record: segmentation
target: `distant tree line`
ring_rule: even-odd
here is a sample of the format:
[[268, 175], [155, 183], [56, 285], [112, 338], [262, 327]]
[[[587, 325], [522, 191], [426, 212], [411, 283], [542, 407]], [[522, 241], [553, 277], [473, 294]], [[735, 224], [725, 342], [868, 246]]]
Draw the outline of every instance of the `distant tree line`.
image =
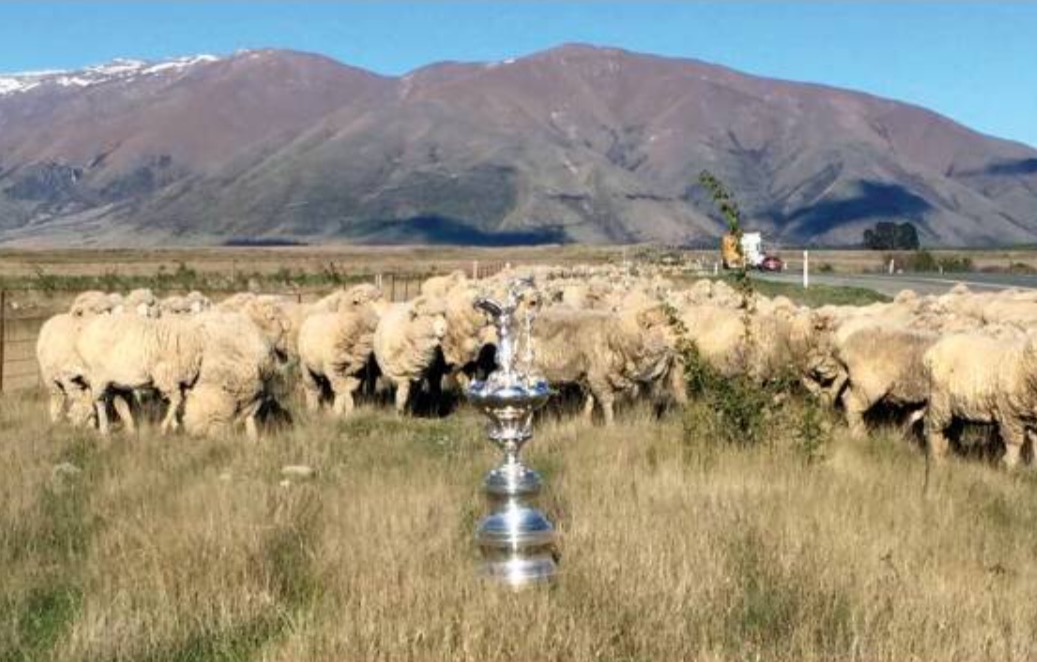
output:
[[863, 233], [863, 242], [865, 247], [872, 250], [917, 250], [920, 246], [917, 230], [913, 224], [909, 222], [900, 223], [888, 222], [878, 222], [873, 228], [865, 229]]

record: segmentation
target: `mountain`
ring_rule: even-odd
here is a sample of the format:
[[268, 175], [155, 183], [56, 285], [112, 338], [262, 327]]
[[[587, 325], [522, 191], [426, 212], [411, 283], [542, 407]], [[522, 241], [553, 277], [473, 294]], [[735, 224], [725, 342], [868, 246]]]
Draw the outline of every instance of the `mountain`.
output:
[[912, 221], [927, 245], [993, 245], [1037, 241], [1037, 149], [983, 135], [923, 108], [847, 90], [750, 76], [717, 65], [582, 45], [567, 45], [521, 58], [493, 63], [437, 63], [398, 77], [381, 76], [317, 55], [279, 50], [243, 51], [227, 57], [196, 56], [156, 63], [123, 60], [79, 71], [0, 75], [0, 242], [22, 245], [196, 245], [255, 238], [325, 241], [492, 244], [556, 242], [711, 242], [724, 227], [697, 181], [699, 171], [709, 169], [735, 193], [748, 226], [784, 243], [859, 244], [863, 229], [881, 220]]

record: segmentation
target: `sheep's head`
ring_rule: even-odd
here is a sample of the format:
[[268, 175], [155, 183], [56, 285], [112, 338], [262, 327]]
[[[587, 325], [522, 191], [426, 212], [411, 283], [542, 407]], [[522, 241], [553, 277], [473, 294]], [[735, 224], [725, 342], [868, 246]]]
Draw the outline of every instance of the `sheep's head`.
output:
[[188, 303], [189, 311], [193, 314], [198, 314], [212, 308], [212, 301], [208, 297], [197, 291], [192, 291], [186, 296], [186, 300]]
[[188, 306], [186, 300], [182, 297], [178, 295], [174, 295], [165, 298], [160, 303], [159, 308], [162, 314], [178, 315], [183, 314], [188, 311]]
[[142, 317], [158, 317], [160, 313], [159, 302], [151, 290], [146, 288], [140, 288], [132, 291], [124, 298], [124, 308]]
[[252, 319], [278, 353], [287, 355], [288, 346], [289, 324], [283, 310], [272, 298], [257, 297], [247, 301], [241, 311]]
[[383, 296], [382, 292], [372, 284], [364, 283], [350, 288], [346, 293], [346, 300], [350, 306], [357, 307], [376, 301], [382, 300]]
[[416, 322], [423, 319], [429, 323], [431, 332], [438, 339], [442, 339], [446, 334], [448, 329], [445, 306], [441, 300], [424, 296], [420, 296], [411, 302], [408, 308], [411, 321]]
[[69, 314], [76, 317], [81, 317], [102, 314], [110, 312], [113, 307], [112, 301], [107, 294], [97, 291], [87, 291], [78, 295], [70, 306]]

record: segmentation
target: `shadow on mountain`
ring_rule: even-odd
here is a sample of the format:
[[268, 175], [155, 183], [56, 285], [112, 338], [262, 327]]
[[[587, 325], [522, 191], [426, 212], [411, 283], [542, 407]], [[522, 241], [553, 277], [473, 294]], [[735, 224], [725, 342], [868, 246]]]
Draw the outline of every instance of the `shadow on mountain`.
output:
[[563, 229], [558, 227], [515, 231], [489, 232], [466, 224], [456, 219], [433, 216], [423, 216], [400, 220], [375, 220], [363, 221], [352, 226], [348, 233], [358, 242], [370, 244], [405, 244], [460, 245], [494, 247], [525, 245], [564, 244], [570, 241]]
[[988, 166], [985, 170], [985, 174], [994, 175], [1008, 175], [1006, 176], [1037, 174], [1037, 158], [1022, 159], [996, 162]]
[[839, 225], [853, 221], [878, 217], [888, 218], [893, 217], [918, 219], [934, 207], [925, 200], [899, 185], [870, 181], [861, 181], [859, 194], [850, 198], [835, 200], [826, 200], [814, 205], [798, 210], [789, 216], [784, 218], [785, 222], [796, 226], [796, 233], [803, 236], [812, 236], [823, 233]]

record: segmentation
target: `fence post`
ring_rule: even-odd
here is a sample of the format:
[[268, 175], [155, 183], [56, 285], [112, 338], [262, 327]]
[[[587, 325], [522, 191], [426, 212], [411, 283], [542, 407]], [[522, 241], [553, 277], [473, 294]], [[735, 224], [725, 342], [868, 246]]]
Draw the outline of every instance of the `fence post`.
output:
[[809, 254], [808, 250], [803, 250], [803, 286], [806, 290], [809, 286]]
[[395, 303], [396, 299], [396, 278], [395, 273], [390, 274], [391, 282], [391, 288], [390, 301]]
[[472, 260], [472, 280], [478, 280], [478, 260]]
[[3, 391], [5, 354], [6, 336], [6, 320], [7, 298], [6, 290], [0, 289], [0, 395]]

